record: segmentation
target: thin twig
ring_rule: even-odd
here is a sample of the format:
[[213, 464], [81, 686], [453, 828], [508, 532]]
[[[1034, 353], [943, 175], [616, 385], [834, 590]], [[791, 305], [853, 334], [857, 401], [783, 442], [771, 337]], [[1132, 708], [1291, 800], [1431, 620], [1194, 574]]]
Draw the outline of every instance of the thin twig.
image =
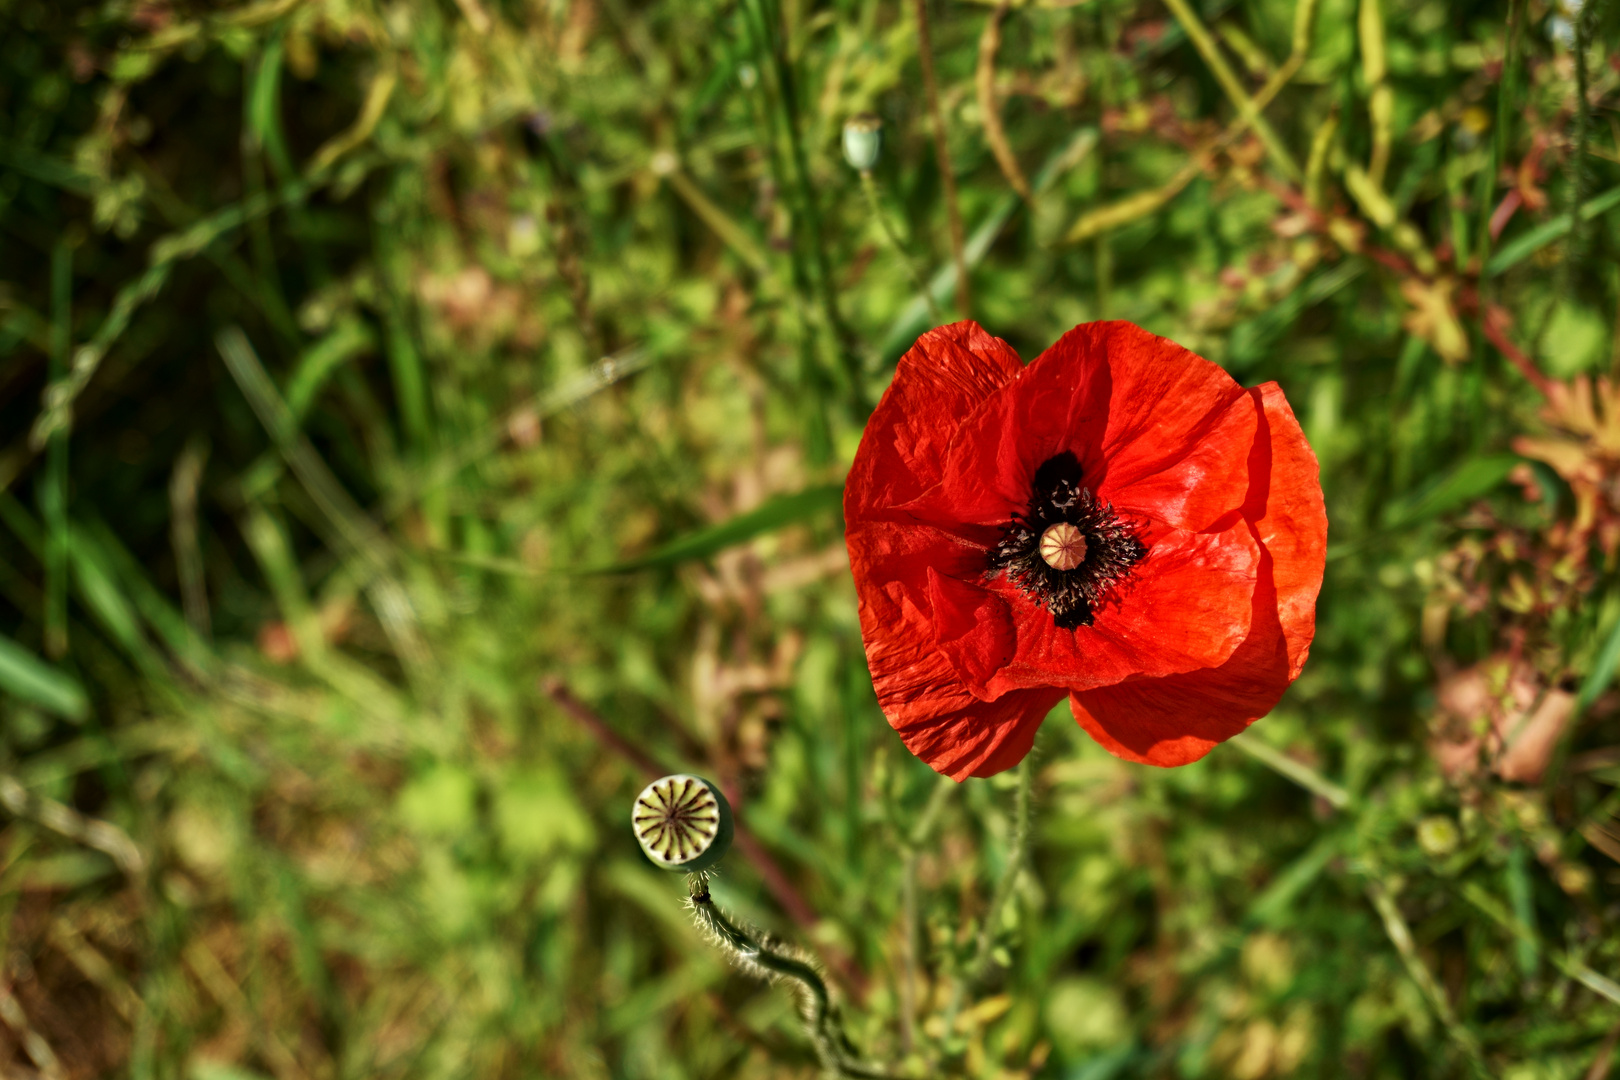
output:
[[14, 777], [0, 773], [0, 804], [17, 817], [35, 821], [69, 839], [100, 851], [109, 856], [122, 872], [137, 881], [145, 871], [146, 861], [139, 848], [124, 830], [108, 822], [87, 816], [63, 804], [29, 791]]
[[1410, 976], [1428, 1000], [1448, 1035], [1477, 1069], [1483, 1069], [1483, 1058], [1477, 1037], [1459, 1022], [1442, 988], [1417, 952], [1410, 928], [1389, 891], [1379, 879], [1369, 877], [1366, 886], [1367, 892]]
[[1299, 167], [1274, 130], [1259, 112], [1265, 106], [1256, 99], [1251, 99], [1219, 50], [1215, 42], [1186, 0], [1164, 0], [1169, 8], [1236, 108], [1240, 118], [1253, 127], [1274, 163], [1290, 180], [1298, 181], [1301, 175]]
[[228, 326], [216, 336], [216, 345], [227, 368], [275, 446], [333, 530], [330, 539], [351, 551], [365, 568], [361, 584], [368, 590], [373, 606], [394, 651], [409, 676], [418, 677], [432, 666], [433, 658], [421, 633], [414, 609], [405, 590], [391, 572], [392, 545], [373, 520], [364, 513], [300, 429], [300, 423], [276, 387], [243, 331], [238, 326]]
[[980, 927], [973, 964], [970, 970], [970, 982], [977, 983], [985, 978], [992, 962], [992, 950], [1001, 913], [1010, 897], [1023, 863], [1031, 821], [1031, 801], [1034, 767], [1034, 751], [1026, 755], [1019, 767], [1013, 835], [1007, 856], [1007, 861]]
[[1550, 380], [1521, 349], [1516, 346], [1507, 335], [1507, 329], [1512, 320], [1505, 309], [1498, 305], [1490, 304], [1485, 307], [1481, 321], [1485, 335], [1491, 342], [1520, 372], [1542, 396], [1549, 396], [1552, 384]]
[[1364, 80], [1368, 95], [1368, 111], [1372, 137], [1367, 175], [1374, 187], [1381, 190], [1387, 169], [1391, 147], [1394, 94], [1386, 80], [1387, 68], [1385, 41], [1385, 24], [1378, 0], [1361, 0], [1358, 15], [1358, 31], [1361, 48]]
[[915, 0], [913, 5], [918, 27], [918, 47], [926, 97], [932, 122], [937, 162], [942, 181], [949, 229], [953, 262], [957, 270], [956, 301], [959, 317], [970, 318], [970, 291], [964, 248], [964, 233], [960, 212], [956, 183], [950, 160], [946, 128], [940, 104], [933, 60], [926, 0]]
[[980, 38], [976, 74], [977, 101], [985, 131], [986, 139], [1001, 170], [1010, 185], [1026, 203], [1032, 201], [1032, 192], [1007, 138], [995, 96], [995, 64], [1001, 41], [1001, 26], [1012, 0], [1000, 0], [988, 18]]
[[1620, 984], [1595, 971], [1583, 962], [1564, 951], [1546, 946], [1535, 932], [1503, 907], [1500, 902], [1477, 883], [1467, 881], [1461, 887], [1462, 896], [1486, 915], [1520, 940], [1531, 944], [1540, 954], [1545, 955], [1562, 973], [1615, 1004], [1620, 1004]]
[[1229, 739], [1228, 743], [1290, 780], [1323, 799], [1337, 809], [1342, 810], [1350, 806], [1354, 799], [1348, 791], [1324, 777], [1309, 766], [1290, 757], [1250, 733], [1244, 733]]
[[[1213, 155], [1233, 142], [1258, 120], [1263, 123], [1260, 113], [1293, 78], [1303, 64], [1308, 50], [1318, 0], [1298, 0], [1292, 53], [1252, 101], [1245, 97], [1251, 107], [1229, 123], [1220, 135], [1193, 152], [1188, 161], [1167, 181], [1158, 187], [1136, 193], [1082, 215], [1065, 236], [1065, 242], [1077, 243], [1140, 218], [1157, 210], [1178, 194], [1206, 167]], [[1291, 178], [1298, 179], [1297, 166]]]
[[59, 1059], [48, 1042], [34, 1029], [8, 985], [0, 982], [0, 1019], [21, 1044], [23, 1049], [45, 1080], [58, 1080], [65, 1075]]
[[175, 560], [184, 613], [188, 624], [205, 639], [211, 637], [211, 621], [206, 586], [206, 578], [199, 545], [197, 507], [197, 493], [207, 455], [206, 442], [193, 438], [176, 460], [169, 487], [171, 511], [171, 544]]

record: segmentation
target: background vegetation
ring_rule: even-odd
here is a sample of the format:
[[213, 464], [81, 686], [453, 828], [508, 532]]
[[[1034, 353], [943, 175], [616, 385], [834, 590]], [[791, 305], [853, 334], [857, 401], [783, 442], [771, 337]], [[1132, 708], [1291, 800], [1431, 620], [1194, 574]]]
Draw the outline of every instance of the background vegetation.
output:
[[[1620, 119], [1612, 1], [1097, 0], [1010, 5], [900, 0], [0, 0], [0, 1071], [17, 1076], [178, 1078], [811, 1076], [817, 1068], [786, 993], [738, 976], [689, 924], [680, 882], [639, 859], [626, 814], [649, 769], [689, 768], [724, 784], [746, 829], [713, 888], [723, 906], [821, 957], [859, 1053], [902, 1074], [992, 1077], [1606, 1077], [1620, 1032], [1620, 700], [1608, 689], [1620, 654], [1620, 404], [1607, 377], [1620, 360]], [[1037, 746], [1029, 859], [1014, 860], [1014, 776], [943, 787], [898, 744], [871, 697], [837, 517], [838, 484], [896, 358], [932, 317], [920, 279], [949, 318], [968, 313], [1031, 357], [1075, 322], [1124, 317], [1189, 345], [1248, 383], [1280, 381], [1322, 461], [1332, 543], [1311, 664], [1274, 715], [1193, 767], [1161, 772], [1108, 758], [1057, 708]], [[845, 120], [870, 110], [884, 126], [869, 192], [839, 151]]]

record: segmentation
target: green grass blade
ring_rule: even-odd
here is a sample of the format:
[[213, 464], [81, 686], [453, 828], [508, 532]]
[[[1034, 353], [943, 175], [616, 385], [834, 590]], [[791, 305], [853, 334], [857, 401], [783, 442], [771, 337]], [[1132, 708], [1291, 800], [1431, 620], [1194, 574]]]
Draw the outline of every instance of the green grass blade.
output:
[[0, 635], [0, 691], [66, 719], [82, 722], [88, 714], [88, 698], [83, 688], [76, 679], [40, 658], [8, 637]]
[[1582, 685], [1578, 698], [1577, 711], [1584, 711], [1609, 687], [1620, 664], [1620, 619], [1611, 629]]
[[792, 494], [777, 496], [754, 510], [741, 514], [726, 521], [676, 538], [646, 555], [588, 571], [594, 573], [615, 573], [666, 566], [711, 556], [724, 549], [787, 526], [827, 516], [841, 506], [843, 487], [839, 484], [817, 486]]
[[1505, 481], [1511, 471], [1522, 459], [1509, 453], [1467, 459], [1455, 469], [1410, 496], [1390, 502], [1383, 515], [1383, 526], [1389, 529], [1399, 529], [1427, 521], [1484, 495]]
[[358, 319], [341, 323], [302, 353], [286, 386], [285, 396], [288, 407], [295, 417], [302, 419], [308, 412], [316, 397], [329, 378], [341, 365], [375, 347], [376, 339], [368, 327]]
[[[1499, 248], [1486, 264], [1484, 277], [1493, 277], [1501, 274], [1570, 232], [1572, 225], [1571, 214], [1565, 213], [1523, 233]], [[1583, 221], [1592, 221], [1620, 204], [1620, 185], [1584, 203], [1579, 214]]]

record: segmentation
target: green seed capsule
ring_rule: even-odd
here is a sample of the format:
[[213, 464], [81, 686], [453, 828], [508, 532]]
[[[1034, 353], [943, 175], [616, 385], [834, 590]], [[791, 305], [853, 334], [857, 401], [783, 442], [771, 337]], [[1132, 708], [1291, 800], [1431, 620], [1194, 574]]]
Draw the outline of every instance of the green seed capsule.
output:
[[843, 148], [846, 159], [851, 166], [861, 173], [869, 172], [877, 161], [881, 144], [882, 120], [871, 113], [862, 113], [848, 119], [843, 129]]
[[655, 865], [671, 871], [692, 872], [708, 869], [716, 864], [729, 848], [733, 833], [732, 815], [728, 802], [717, 786], [699, 776], [676, 774], [661, 778], [648, 785], [636, 799], [632, 816], [633, 829], [643, 851]]

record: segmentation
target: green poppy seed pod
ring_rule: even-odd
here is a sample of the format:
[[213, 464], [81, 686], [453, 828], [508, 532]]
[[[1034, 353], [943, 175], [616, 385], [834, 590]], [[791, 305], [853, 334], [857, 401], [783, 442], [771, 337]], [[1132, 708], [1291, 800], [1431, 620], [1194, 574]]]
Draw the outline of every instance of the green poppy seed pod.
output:
[[843, 129], [843, 148], [846, 159], [850, 165], [863, 174], [872, 170], [878, 158], [881, 142], [882, 120], [874, 114], [862, 113], [848, 119]]
[[700, 777], [686, 774], [676, 774], [653, 781], [637, 796], [632, 815], [633, 828], [642, 850], [655, 865], [671, 871], [695, 872], [714, 866], [728, 850], [733, 836], [733, 822], [729, 804], [716, 785]]

